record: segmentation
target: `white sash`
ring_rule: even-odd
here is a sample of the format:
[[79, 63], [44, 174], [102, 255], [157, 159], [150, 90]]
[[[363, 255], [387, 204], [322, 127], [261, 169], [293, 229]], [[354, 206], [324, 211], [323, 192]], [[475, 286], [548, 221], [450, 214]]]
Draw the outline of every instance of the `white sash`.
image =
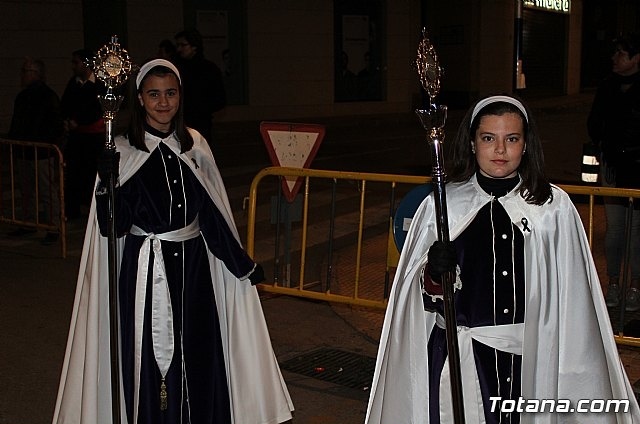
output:
[[154, 355], [163, 379], [166, 375], [173, 357], [174, 349], [173, 319], [170, 295], [166, 277], [166, 273], [160, 240], [176, 242], [185, 241], [196, 237], [201, 233], [197, 216], [193, 222], [184, 228], [161, 234], [148, 233], [133, 224], [130, 230], [130, 234], [146, 237], [139, 253], [136, 286], [134, 319], [135, 323], [134, 331], [135, 335], [134, 356], [135, 363], [134, 374], [134, 412], [133, 423], [137, 422], [138, 412], [144, 315], [149, 264], [152, 249], [153, 251], [153, 264], [151, 324]]
[[[460, 367], [462, 380], [463, 402], [465, 406], [465, 422], [484, 424], [485, 420], [481, 392], [473, 351], [473, 340], [498, 350], [514, 354], [522, 355], [522, 342], [524, 331], [524, 323], [515, 324], [475, 327], [458, 326], [457, 331], [460, 356]], [[440, 383], [440, 414], [441, 424], [454, 423], [453, 408], [450, 389], [451, 385], [449, 369], [449, 356], [447, 356], [441, 376]], [[436, 317], [436, 326], [445, 329], [445, 320], [439, 313]]]

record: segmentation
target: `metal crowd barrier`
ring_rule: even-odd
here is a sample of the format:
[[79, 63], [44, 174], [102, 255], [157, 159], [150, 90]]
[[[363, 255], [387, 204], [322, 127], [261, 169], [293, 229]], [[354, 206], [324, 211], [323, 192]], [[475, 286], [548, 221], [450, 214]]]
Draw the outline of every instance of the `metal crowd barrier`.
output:
[[[622, 271], [620, 278], [621, 287], [629, 287], [631, 277], [630, 272], [630, 246], [631, 240], [632, 218], [634, 211], [634, 199], [640, 198], [640, 189], [626, 189], [607, 187], [570, 185], [560, 185], [569, 195], [586, 196], [588, 203], [588, 207], [586, 211], [577, 204], [577, 208], [581, 215], [587, 234], [594, 259], [599, 256], [604, 256], [604, 234], [606, 223], [603, 205], [596, 206], [596, 199], [607, 197], [626, 199], [627, 205], [627, 211], [625, 231], [626, 235]], [[610, 318], [614, 327], [616, 342], [620, 344], [640, 346], [640, 337], [631, 337], [624, 334], [625, 325], [632, 321], [622, 306], [618, 311], [609, 310]], [[604, 261], [598, 268], [598, 260], [596, 263], [601, 279], [606, 278], [605, 267]], [[629, 314], [640, 325], [640, 312], [637, 311]], [[594, 242], [594, 232], [602, 234], [598, 239], [599, 243]]]
[[[366, 307], [384, 309], [399, 254], [393, 241], [393, 219], [398, 203], [407, 192], [419, 185], [429, 183], [430, 177], [349, 172], [278, 167], [270, 167], [260, 171], [252, 181], [248, 201], [246, 248], [249, 253], [265, 267], [267, 279], [272, 276], [272, 283], [259, 285], [262, 291]], [[582, 218], [601, 279], [605, 279], [604, 250], [604, 208], [600, 201], [603, 196], [627, 198], [632, 212], [632, 200], [640, 197], [640, 190], [632, 190], [590, 186], [559, 185], [571, 195]], [[628, 314], [621, 308], [620, 315], [610, 309], [610, 315], [618, 343], [640, 346], [640, 338], [625, 336], [623, 330], [625, 321], [638, 312]], [[290, 181], [302, 179], [301, 192], [293, 203], [288, 203], [282, 194], [283, 182], [286, 178]], [[626, 272], [621, 281], [630, 278]], [[626, 265], [628, 269], [628, 248]]]
[[[58, 231], [62, 258], [66, 256], [67, 251], [66, 228], [66, 221], [64, 213], [64, 165], [62, 151], [56, 146], [48, 143], [21, 141], [0, 138], [0, 189], [2, 193], [0, 197], [0, 222], [49, 231]], [[54, 201], [58, 202], [59, 212], [51, 220], [44, 221], [40, 220], [41, 206], [41, 200], [48, 196], [48, 202], [51, 206]], [[49, 167], [49, 176], [53, 176], [59, 184], [55, 191], [50, 183], [41, 184], [39, 180], [39, 169], [42, 165]], [[28, 191], [34, 201], [32, 205], [27, 205], [29, 212], [33, 218], [27, 218], [22, 195]], [[23, 172], [33, 172], [33, 185], [27, 186], [20, 174], [20, 166], [24, 166]], [[42, 159], [51, 158], [54, 160], [45, 163]], [[49, 216], [52, 216], [53, 209], [50, 205]]]

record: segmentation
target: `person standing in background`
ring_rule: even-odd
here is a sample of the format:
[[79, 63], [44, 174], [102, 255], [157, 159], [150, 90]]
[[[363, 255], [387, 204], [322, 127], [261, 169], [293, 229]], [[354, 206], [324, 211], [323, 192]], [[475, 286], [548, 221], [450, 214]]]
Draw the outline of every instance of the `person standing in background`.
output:
[[[598, 87], [587, 122], [588, 132], [592, 142], [602, 151], [602, 186], [625, 188], [640, 188], [640, 176], [638, 169], [640, 162], [640, 38], [637, 33], [618, 37], [613, 43], [612, 72]], [[606, 297], [607, 307], [618, 307], [622, 294], [621, 286], [626, 282], [620, 280], [621, 264], [622, 266], [626, 240], [626, 228], [627, 198], [612, 197], [605, 199], [606, 228], [605, 241], [605, 253], [607, 265], [608, 287]], [[626, 296], [626, 311], [640, 311], [640, 206], [636, 200], [633, 211], [630, 246], [630, 263], [631, 281]]]
[[352, 101], [357, 100], [357, 84], [358, 84], [356, 75], [349, 68], [349, 57], [346, 52], [342, 51], [340, 57], [340, 61], [336, 64], [337, 66], [335, 77], [335, 97], [336, 101]]
[[[41, 60], [26, 57], [21, 69], [21, 84], [23, 88], [15, 98], [12, 119], [8, 135], [9, 139], [32, 142], [40, 142], [60, 146], [63, 138], [63, 124], [58, 96], [46, 83], [45, 63]], [[56, 155], [49, 149], [36, 149], [32, 147], [26, 147], [17, 150], [16, 161], [21, 182], [22, 218], [26, 223], [33, 224], [41, 219], [50, 224], [55, 224], [60, 217], [59, 187], [56, 163]], [[34, 233], [36, 229], [32, 227], [21, 227], [7, 234], [13, 237], [19, 237]], [[45, 245], [53, 244], [59, 239], [58, 231], [49, 231], [41, 241]], [[36, 218], [36, 210], [40, 216]], [[37, 191], [39, 199], [35, 197]]]
[[176, 55], [176, 47], [171, 40], [167, 39], [163, 39], [159, 44], [157, 54], [156, 53], [157, 58], [161, 58], [174, 62]]
[[186, 125], [198, 131], [212, 147], [212, 114], [226, 107], [226, 98], [221, 71], [215, 64], [204, 57], [202, 35], [196, 30], [183, 30], [175, 35], [177, 54], [175, 63], [179, 70], [182, 77], [184, 89], [184, 117]]
[[96, 162], [105, 140], [105, 133], [106, 129], [98, 97], [104, 90], [103, 84], [96, 79], [88, 63], [95, 56], [90, 50], [82, 49], [72, 52], [71, 65], [73, 75], [68, 82], [64, 91], [61, 102], [65, 125], [68, 137], [67, 144], [65, 148], [66, 174], [65, 185], [65, 209], [67, 218], [74, 219], [80, 217], [81, 205], [90, 205], [97, 172]]

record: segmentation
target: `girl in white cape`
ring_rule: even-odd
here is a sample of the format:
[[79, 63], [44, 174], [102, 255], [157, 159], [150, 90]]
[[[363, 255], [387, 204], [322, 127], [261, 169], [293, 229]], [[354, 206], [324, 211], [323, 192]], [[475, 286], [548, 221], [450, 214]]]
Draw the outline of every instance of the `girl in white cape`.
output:
[[91, 211], [82, 257], [72, 321], [53, 423], [91, 424], [112, 422], [111, 410], [109, 346], [107, 239], [108, 202], [103, 183], [112, 172], [119, 177], [114, 210], [119, 262], [118, 293], [120, 339], [122, 423], [269, 424], [290, 420], [293, 407], [273, 352], [255, 285], [264, 279], [262, 268], [249, 257], [241, 246], [221, 177], [206, 141], [199, 133], [185, 127], [182, 115], [182, 86], [178, 70], [167, 60], [155, 59], [142, 66], [136, 80], [137, 97], [127, 135], [116, 138], [116, 154], [105, 152], [100, 162], [96, 196]]
[[[545, 423], [640, 423], [640, 411], [616, 349], [597, 274], [581, 220], [568, 195], [545, 179], [542, 147], [531, 113], [520, 100], [510, 96], [492, 96], [481, 99], [469, 110], [452, 145], [453, 156], [446, 188], [451, 243], [438, 242], [433, 194], [425, 199], [414, 217], [400, 259], [386, 313], [366, 419], [367, 424], [433, 424], [454, 422], [440, 279], [444, 272], [455, 272], [456, 280], [454, 297], [461, 371], [465, 423]], [[601, 401], [611, 401], [607, 412], [585, 412], [592, 400], [598, 410]]]

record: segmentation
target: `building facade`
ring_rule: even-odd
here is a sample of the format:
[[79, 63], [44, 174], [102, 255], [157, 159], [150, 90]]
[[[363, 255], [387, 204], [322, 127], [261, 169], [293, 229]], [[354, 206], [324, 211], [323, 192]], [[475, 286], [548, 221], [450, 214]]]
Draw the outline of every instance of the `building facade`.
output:
[[[637, 0], [553, 0], [327, 0], [78, 0], [25, 0], [20, 2], [0, 0], [0, 30], [3, 41], [0, 46], [0, 134], [7, 133], [13, 99], [19, 90], [19, 69], [24, 56], [39, 57], [46, 62], [49, 83], [60, 95], [71, 73], [69, 61], [72, 50], [84, 47], [96, 50], [116, 33], [134, 61], [139, 64], [156, 55], [159, 41], [172, 38], [180, 29], [194, 27], [202, 33], [205, 41], [205, 56], [218, 64], [224, 73], [229, 105], [214, 118], [221, 121], [271, 120], [409, 112], [423, 102], [414, 62], [422, 27], [427, 28], [444, 68], [441, 103], [464, 106], [479, 95], [494, 92], [518, 92], [525, 97], [572, 94], [581, 91], [581, 76], [596, 80], [592, 73], [584, 71], [585, 40], [601, 43], [621, 26], [632, 27], [638, 23]], [[617, 18], [599, 22], [593, 17], [604, 8]]]

